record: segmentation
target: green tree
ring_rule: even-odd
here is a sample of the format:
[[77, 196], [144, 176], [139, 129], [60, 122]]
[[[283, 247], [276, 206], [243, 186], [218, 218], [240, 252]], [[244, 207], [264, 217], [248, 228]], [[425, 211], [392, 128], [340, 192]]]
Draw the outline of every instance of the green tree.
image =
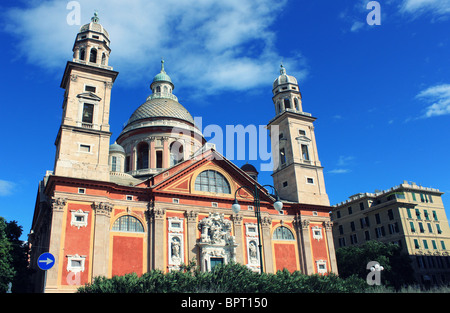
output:
[[390, 243], [383, 243], [378, 241], [372, 240], [360, 246], [352, 246], [340, 248], [336, 250], [336, 256], [339, 273], [342, 278], [346, 278], [354, 275], [365, 280], [369, 271], [365, 268], [370, 261], [377, 261], [384, 269], [381, 274], [381, 284], [394, 287], [397, 289], [405, 285], [413, 283], [413, 270], [411, 264], [411, 260], [408, 255], [401, 252], [401, 248], [397, 245]]
[[18, 225], [18, 222], [14, 220], [6, 223], [6, 234], [11, 245], [12, 265], [15, 271], [15, 275], [12, 284], [12, 292], [17, 292], [21, 293], [30, 292], [31, 283], [30, 280], [31, 275], [34, 271], [28, 267], [28, 255], [29, 249], [27, 244], [20, 240], [20, 235], [21, 237], [23, 231], [23, 227]]
[[0, 293], [5, 293], [8, 289], [8, 284], [12, 282], [14, 277], [15, 273], [13, 266], [13, 257], [11, 253], [12, 249], [12, 245], [8, 238], [7, 229], [7, 225], [6, 220], [2, 217], [0, 217]]

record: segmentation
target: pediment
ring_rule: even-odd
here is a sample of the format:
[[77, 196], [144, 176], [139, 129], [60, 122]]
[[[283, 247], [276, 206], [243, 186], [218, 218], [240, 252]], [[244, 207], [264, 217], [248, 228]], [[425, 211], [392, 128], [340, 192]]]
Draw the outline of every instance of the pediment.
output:
[[85, 93], [78, 94], [77, 97], [79, 98], [91, 100], [96, 101], [101, 101], [102, 99], [95, 94], [91, 92], [83, 92]]
[[311, 142], [311, 139], [307, 138], [309, 137], [304, 136], [301, 136], [294, 138], [299, 141], [307, 142]]
[[[181, 194], [209, 197], [227, 198], [234, 199], [236, 190], [244, 186], [237, 193], [237, 197], [239, 201], [244, 200], [253, 201], [253, 191], [256, 185], [259, 190], [259, 195], [262, 201], [273, 201], [266, 195], [266, 191], [256, 182], [238, 167], [212, 149], [212, 151], [204, 153], [201, 158], [195, 159], [187, 160], [184, 168], [175, 168], [176, 173], [170, 173], [171, 169], [157, 175], [162, 177], [167, 176], [162, 180], [155, 177], [155, 182], [159, 182], [152, 186], [154, 192], [160, 192], [174, 194]], [[203, 172], [210, 170], [220, 173], [226, 179], [230, 186], [230, 193], [211, 192], [198, 190], [195, 183], [197, 178]]]

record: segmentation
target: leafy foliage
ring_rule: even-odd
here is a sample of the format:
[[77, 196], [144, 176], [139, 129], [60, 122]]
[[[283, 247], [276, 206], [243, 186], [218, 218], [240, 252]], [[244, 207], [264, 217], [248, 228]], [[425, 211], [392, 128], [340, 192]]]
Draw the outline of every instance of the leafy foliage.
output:
[[377, 261], [384, 269], [381, 275], [381, 285], [393, 287], [397, 289], [403, 286], [413, 283], [413, 271], [410, 258], [405, 254], [401, 252], [401, 248], [397, 245], [390, 243], [383, 243], [378, 241], [372, 240], [360, 246], [352, 246], [340, 248], [336, 250], [337, 263], [340, 276], [344, 278], [354, 275], [365, 280], [368, 273], [366, 266], [370, 261]]
[[302, 293], [336, 293], [361, 292], [368, 287], [365, 281], [354, 276], [344, 279], [333, 274], [325, 275], [315, 275], [307, 276], [297, 271], [292, 273], [286, 270], [279, 271], [275, 274], [259, 273], [253, 272], [244, 265], [233, 263], [217, 266], [210, 272], [202, 272], [191, 263], [181, 267], [180, 271], [174, 271], [167, 273], [157, 270], [153, 270], [140, 276], [133, 273], [122, 276], [115, 276], [109, 279], [102, 277], [97, 277], [92, 283], [78, 289], [78, 293], [182, 293], [186, 292], [193, 293]]
[[30, 280], [33, 270], [28, 268], [28, 246], [19, 238], [22, 234], [22, 226], [18, 225], [17, 221], [12, 221], [8, 222], [2, 217], [0, 217], [0, 293], [5, 293], [8, 289], [8, 284], [12, 282], [12, 292], [21, 292], [19, 293], [29, 292], [31, 287]]
[[8, 289], [8, 284], [13, 280], [15, 273], [14, 269], [12, 265], [13, 258], [11, 252], [13, 248], [11, 243], [8, 238], [7, 229], [7, 224], [4, 218], [0, 216], [0, 293], [5, 293]]

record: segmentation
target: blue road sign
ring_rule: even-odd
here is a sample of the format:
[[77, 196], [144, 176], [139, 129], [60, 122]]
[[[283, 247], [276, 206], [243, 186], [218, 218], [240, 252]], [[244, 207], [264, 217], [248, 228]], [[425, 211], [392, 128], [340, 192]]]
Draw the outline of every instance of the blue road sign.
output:
[[50, 269], [51, 268], [52, 268], [55, 263], [55, 258], [52, 254], [47, 252], [40, 255], [37, 261], [37, 264], [39, 268], [45, 271]]

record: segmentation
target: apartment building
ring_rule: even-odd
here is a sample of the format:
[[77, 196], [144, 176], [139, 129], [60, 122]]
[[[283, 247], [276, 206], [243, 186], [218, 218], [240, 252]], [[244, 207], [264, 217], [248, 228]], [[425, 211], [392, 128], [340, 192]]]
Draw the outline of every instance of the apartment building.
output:
[[360, 193], [352, 196], [347, 200], [333, 206], [331, 216], [333, 223], [333, 236], [336, 249], [347, 246], [364, 244], [367, 240], [375, 240], [397, 244], [411, 257], [415, 278], [418, 283], [445, 284], [450, 282], [450, 229], [441, 197], [444, 193], [436, 189], [419, 186], [415, 183], [405, 181], [401, 184], [384, 191], [377, 191], [373, 193]]

